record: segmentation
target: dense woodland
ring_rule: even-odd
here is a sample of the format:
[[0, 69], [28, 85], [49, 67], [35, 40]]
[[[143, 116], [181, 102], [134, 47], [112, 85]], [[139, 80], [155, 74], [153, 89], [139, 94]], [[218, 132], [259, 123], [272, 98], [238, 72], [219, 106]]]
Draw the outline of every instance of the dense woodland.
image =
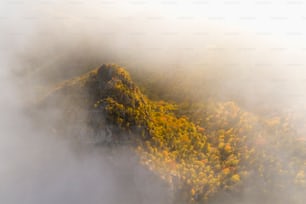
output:
[[[297, 130], [293, 122], [294, 116], [287, 114], [271, 114], [263, 115], [243, 109], [233, 101], [219, 101], [213, 98], [197, 100], [192, 100], [186, 96], [175, 97], [176, 92], [166, 94], [158, 89], [150, 88], [144, 81], [138, 86], [133, 82], [128, 72], [123, 68], [117, 65], [107, 64], [79, 77], [58, 84], [39, 100], [40, 105], [52, 100], [56, 94], [73, 95], [72, 99], [77, 106], [69, 112], [85, 109], [92, 110], [87, 116], [85, 121], [87, 128], [96, 132], [107, 125], [112, 126], [112, 141], [108, 140], [106, 145], [116, 149], [116, 145], [127, 145], [137, 153], [141, 164], [167, 182], [174, 194], [176, 203], [206, 203], [213, 202], [214, 198], [221, 195], [238, 195], [243, 192], [255, 191], [262, 197], [269, 195], [278, 195], [285, 192], [289, 185], [302, 195], [306, 188], [306, 145], [303, 134]], [[78, 94], [88, 93], [80, 102]], [[288, 202], [299, 200], [289, 196]], [[129, 143], [119, 143], [128, 139]]]

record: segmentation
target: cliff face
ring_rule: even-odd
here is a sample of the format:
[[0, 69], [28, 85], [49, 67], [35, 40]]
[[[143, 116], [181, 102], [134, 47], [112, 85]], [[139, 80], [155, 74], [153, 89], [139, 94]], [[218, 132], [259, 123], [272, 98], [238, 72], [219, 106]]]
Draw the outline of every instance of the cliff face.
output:
[[[60, 113], [55, 125], [57, 131], [61, 131], [73, 136], [83, 133], [82, 138], [96, 139], [93, 143], [111, 146], [115, 149], [118, 144], [123, 144], [137, 153], [141, 164], [167, 183], [180, 201], [198, 203], [214, 197], [225, 192], [239, 193], [256, 189], [261, 195], [265, 195], [266, 190], [273, 187], [275, 192], [281, 192], [283, 185], [294, 185], [302, 189], [305, 185], [305, 146], [297, 144], [291, 135], [295, 134], [286, 118], [260, 118], [255, 114], [244, 111], [235, 102], [206, 102], [188, 105], [184, 104], [176, 104], [163, 101], [152, 101], [143, 94], [125, 69], [117, 65], [105, 64], [99, 68], [74, 79], [66, 81], [56, 86], [40, 99], [39, 106], [43, 107], [55, 107]], [[278, 154], [284, 149], [299, 148], [299, 152], [292, 157], [285, 159], [292, 161], [289, 163], [284, 161]], [[271, 172], [275, 173], [274, 178], [281, 178], [279, 182], [265, 179], [270, 176]], [[253, 179], [257, 180], [252, 186], [247, 188], [243, 185]], [[67, 128], [71, 125], [75, 128]]]

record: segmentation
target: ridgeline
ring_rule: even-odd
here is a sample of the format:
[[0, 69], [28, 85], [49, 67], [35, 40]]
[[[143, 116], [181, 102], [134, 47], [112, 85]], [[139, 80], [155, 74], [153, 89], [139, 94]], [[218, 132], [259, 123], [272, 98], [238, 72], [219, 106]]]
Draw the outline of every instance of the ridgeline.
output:
[[[72, 132], [67, 129], [67, 120], [74, 124], [75, 118], [82, 119], [82, 126], [86, 126], [85, 133], [99, 139], [97, 143], [115, 148], [119, 145], [125, 145], [137, 153], [141, 164], [167, 182], [174, 194], [175, 203], [212, 203], [219, 197], [233, 198], [242, 194], [251, 194], [255, 192], [262, 198], [268, 197], [277, 199], [278, 195], [287, 193], [285, 186], [291, 185], [302, 195], [306, 186], [306, 152], [305, 143], [298, 140], [299, 137], [290, 122], [290, 117], [284, 116], [262, 117], [253, 113], [245, 111], [232, 101], [224, 102], [218, 102], [211, 100], [193, 103], [169, 102], [162, 100], [150, 100], [132, 80], [128, 72], [122, 67], [111, 64], [104, 64], [99, 68], [76, 78], [66, 81], [55, 86], [44, 96], [39, 101], [39, 107], [56, 107], [66, 116], [56, 123], [55, 127], [57, 131], [67, 132], [73, 136], [79, 131]], [[107, 138], [99, 133], [108, 127], [112, 135]], [[284, 157], [280, 153], [285, 150], [291, 153]], [[288, 196], [288, 200], [280, 202], [290, 203], [294, 198]]]

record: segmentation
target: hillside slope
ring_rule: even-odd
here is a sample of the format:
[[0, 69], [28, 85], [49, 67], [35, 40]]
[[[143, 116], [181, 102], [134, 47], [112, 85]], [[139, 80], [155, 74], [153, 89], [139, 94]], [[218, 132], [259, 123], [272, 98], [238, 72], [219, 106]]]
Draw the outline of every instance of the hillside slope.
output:
[[[213, 202], [217, 198], [225, 195], [236, 196], [247, 193], [254, 194], [255, 190], [262, 199], [263, 204], [277, 200], [280, 193], [287, 194], [286, 185], [294, 186], [302, 196], [306, 186], [305, 172], [306, 168], [306, 156], [305, 143], [298, 141], [296, 132], [290, 124], [290, 118], [276, 116], [264, 118], [243, 110], [233, 102], [224, 102], [206, 101], [194, 103], [170, 103], [162, 100], [154, 101], [149, 99], [132, 80], [128, 72], [120, 66], [108, 64], [104, 64], [99, 68], [74, 79], [58, 84], [39, 100], [38, 105], [43, 108], [48, 107], [54, 107], [61, 112], [56, 118], [54, 127], [59, 131], [67, 133], [73, 137], [91, 138], [95, 138], [94, 143], [109, 146], [116, 149], [116, 145], [125, 145], [135, 151], [141, 164], [167, 182], [175, 195], [176, 203], [194, 203]], [[294, 202], [298, 199], [287, 196], [288, 200], [280, 199], [279, 203]], [[67, 128], [69, 123], [73, 124], [78, 122], [77, 128]]]

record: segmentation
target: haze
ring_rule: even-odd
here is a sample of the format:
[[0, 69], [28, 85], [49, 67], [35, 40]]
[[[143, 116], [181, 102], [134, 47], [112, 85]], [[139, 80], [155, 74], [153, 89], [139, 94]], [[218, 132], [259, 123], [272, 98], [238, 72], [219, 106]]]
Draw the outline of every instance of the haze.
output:
[[[195, 91], [201, 96], [202, 92], [209, 90], [224, 99], [239, 99], [242, 104], [252, 110], [261, 105], [272, 107], [280, 105], [282, 109], [293, 109], [303, 115], [306, 101], [305, 92], [306, 37], [305, 16], [306, 3], [302, 1], [218, 1], [119, 1], [48, 1], [0, 1], [0, 92], [1, 96], [0, 107], [1, 116], [0, 121], [0, 203], [7, 203], [136, 203], [167, 203], [172, 195], [161, 195], [162, 184], [148, 182], [146, 172], [124, 161], [120, 166], [140, 180], [123, 182], [117, 176], [120, 172], [115, 173], [113, 168], [98, 150], [85, 149], [82, 153], [76, 152], [69, 141], [65, 140], [59, 135], [48, 134], [29, 119], [26, 114], [28, 103], [35, 99], [45, 87], [84, 72], [103, 63], [117, 63], [131, 70], [141, 70], [167, 76], [169, 81], [174, 80], [176, 71], [190, 89], [190, 92]], [[197, 87], [203, 80], [207, 80], [207, 87]], [[128, 158], [117, 156], [122, 162]], [[51, 113], [46, 113], [45, 117], [51, 117]], [[132, 185], [128, 192], [124, 190]]]

